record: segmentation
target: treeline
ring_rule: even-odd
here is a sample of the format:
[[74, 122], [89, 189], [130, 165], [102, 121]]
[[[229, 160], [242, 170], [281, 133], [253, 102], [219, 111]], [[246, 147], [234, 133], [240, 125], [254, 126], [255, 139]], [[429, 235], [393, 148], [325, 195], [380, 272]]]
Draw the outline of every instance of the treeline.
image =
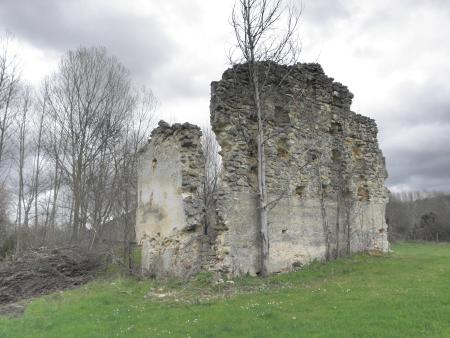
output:
[[39, 87], [33, 88], [20, 78], [20, 72], [11, 37], [5, 36], [0, 41], [0, 255], [15, 254], [28, 247], [53, 246], [70, 243], [92, 248], [106, 240], [127, 243], [134, 237], [134, 213], [136, 206], [136, 163], [138, 150], [146, 141], [154, 121], [156, 101], [150, 89], [136, 86], [132, 81], [128, 69], [104, 48], [98, 47], [73, 49], [63, 55], [56, 71], [48, 75]]
[[440, 193], [406, 192], [391, 194], [390, 200], [387, 206], [386, 216], [389, 228], [390, 241], [403, 240], [449, 241], [450, 241], [450, 194]]

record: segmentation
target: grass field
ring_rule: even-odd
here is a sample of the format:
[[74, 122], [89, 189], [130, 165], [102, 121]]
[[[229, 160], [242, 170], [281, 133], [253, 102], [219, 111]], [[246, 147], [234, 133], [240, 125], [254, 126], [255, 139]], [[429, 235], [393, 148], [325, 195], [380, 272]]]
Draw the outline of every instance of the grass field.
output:
[[210, 275], [203, 274], [188, 282], [173, 280], [166, 283], [120, 279], [112, 281], [98, 281], [78, 289], [54, 294], [32, 301], [20, 319], [0, 318], [0, 337], [354, 337], [450, 337], [450, 244], [405, 244], [393, 246], [393, 253], [384, 257], [357, 256], [324, 264], [315, 264], [301, 271], [271, 277], [266, 279], [244, 278], [217, 284], [213, 282]]

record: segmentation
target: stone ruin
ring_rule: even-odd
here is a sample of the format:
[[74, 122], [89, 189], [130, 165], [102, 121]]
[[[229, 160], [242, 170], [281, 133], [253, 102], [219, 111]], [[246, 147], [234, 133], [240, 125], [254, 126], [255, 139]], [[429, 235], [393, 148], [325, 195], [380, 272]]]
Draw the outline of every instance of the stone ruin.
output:
[[[377, 127], [374, 120], [352, 112], [350, 108], [353, 96], [346, 87], [326, 76], [319, 64], [298, 64], [291, 66], [283, 66], [272, 63], [260, 63], [266, 76], [263, 91], [263, 110], [265, 115], [266, 155], [266, 172], [269, 204], [269, 238], [270, 246], [268, 270], [272, 273], [292, 270], [316, 260], [330, 259], [351, 252], [375, 250], [385, 252], [389, 247], [385, 214], [388, 192], [384, 185], [387, 174], [383, 157], [377, 142]], [[188, 123], [169, 125], [162, 121], [152, 133], [151, 138], [140, 154], [138, 173], [138, 203], [136, 225], [137, 240], [142, 244], [142, 267], [145, 274], [153, 276], [186, 276], [205, 270], [231, 275], [259, 274], [260, 235], [258, 227], [257, 163], [255, 138], [257, 127], [247, 69], [243, 64], [226, 70], [221, 80], [211, 84], [211, 125], [221, 149], [222, 167], [219, 187], [215, 199], [214, 217], [207, 216], [201, 193], [204, 169], [202, 163], [201, 132], [199, 128]]]

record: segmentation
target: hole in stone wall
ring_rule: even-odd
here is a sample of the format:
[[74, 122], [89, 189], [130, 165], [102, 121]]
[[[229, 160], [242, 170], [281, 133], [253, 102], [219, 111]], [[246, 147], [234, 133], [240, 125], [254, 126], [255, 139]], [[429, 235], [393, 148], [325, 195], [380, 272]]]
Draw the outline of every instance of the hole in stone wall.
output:
[[334, 135], [343, 131], [342, 126], [339, 122], [332, 122], [329, 129], [329, 133]]
[[287, 140], [286, 139], [282, 139], [278, 141], [277, 146], [277, 156], [281, 159], [287, 160], [289, 157], [289, 153], [288, 149]]
[[287, 229], [282, 229], [282, 233], [286, 233], [287, 231]]
[[362, 185], [364, 186], [359, 186], [357, 192], [357, 196], [359, 201], [368, 201], [369, 199], [369, 191], [367, 185]]
[[257, 145], [255, 141], [251, 138], [248, 142], [248, 154], [250, 158], [252, 158], [256, 159], [257, 157]]
[[332, 152], [332, 158], [333, 162], [337, 162], [341, 160], [342, 160], [342, 155], [341, 151], [337, 149], [333, 149]]
[[297, 261], [293, 263], [292, 266], [294, 269], [297, 269], [302, 267], [304, 265], [299, 261]]
[[248, 162], [249, 168], [248, 166], [249, 170], [248, 174], [246, 174], [247, 180], [248, 183], [251, 187], [256, 189], [258, 185], [257, 181], [258, 167], [256, 158], [249, 158], [249, 164]]
[[152, 169], [155, 169], [157, 165], [157, 160], [155, 157], [152, 162]]
[[353, 156], [359, 158], [357, 157], [361, 157], [362, 153], [362, 149], [361, 145], [357, 144], [355, 144], [352, 148], [352, 154]]
[[300, 198], [304, 198], [305, 196], [305, 188], [307, 187], [303, 186], [297, 186], [295, 190], [296, 195]]
[[310, 149], [307, 153], [308, 162], [316, 161], [319, 156], [319, 152], [315, 149]]
[[278, 124], [286, 124], [290, 123], [289, 110], [284, 107], [285, 106], [279, 105], [275, 105], [273, 120]]

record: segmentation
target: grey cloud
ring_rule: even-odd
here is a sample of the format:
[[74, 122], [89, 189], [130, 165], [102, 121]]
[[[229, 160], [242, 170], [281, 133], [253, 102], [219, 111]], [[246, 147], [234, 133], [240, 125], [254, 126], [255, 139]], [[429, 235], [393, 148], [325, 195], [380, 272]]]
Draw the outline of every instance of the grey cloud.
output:
[[416, 154], [416, 156], [408, 154], [385, 152], [389, 177], [386, 183], [390, 187], [405, 187], [409, 190], [417, 190], [450, 191], [450, 181], [449, 177], [450, 165], [450, 153], [440, 154], [435, 157], [431, 157], [424, 153]]
[[182, 21], [182, 25], [186, 25], [195, 20], [202, 12], [196, 1], [180, 0], [157, 5], [162, 15], [138, 16], [116, 10], [106, 2], [98, 2], [83, 0], [41, 0], [37, 1], [19, 0], [6, 0], [6, 3], [0, 4], [0, 29], [2, 25], [20, 38], [26, 40], [36, 47], [64, 52], [82, 45], [103, 45], [122, 62], [130, 71], [135, 80], [142, 84], [148, 85], [154, 88], [156, 94], [161, 93], [165, 100], [194, 96], [208, 95], [209, 82], [199, 81], [196, 76], [198, 69], [189, 69], [183, 62], [183, 53], [172, 39], [164, 24], [164, 13], [178, 14]]
[[440, 9], [438, 10], [450, 11], [450, 3], [446, 0], [403, 0], [404, 7], [405, 6], [414, 7], [417, 5], [425, 7], [426, 8], [431, 6], [429, 5], [435, 6], [433, 7]]
[[[171, 68], [164, 71], [164, 82], [161, 82], [160, 89], [161, 94], [167, 97], [171, 96], [175, 99], [179, 97], [207, 97], [209, 94], [211, 79], [206, 76], [202, 72], [201, 66], [192, 66], [187, 67], [181, 60], [168, 66]], [[177, 97], [172, 96], [175, 93]]]
[[317, 24], [325, 25], [329, 25], [337, 21], [350, 18], [351, 12], [348, 6], [348, 1], [345, 5], [345, 1], [339, 0], [330, 1], [328, 0], [308, 0], [304, 2], [304, 10], [302, 18], [307, 21], [311, 21]]
[[434, 123], [441, 124], [445, 123], [450, 124], [450, 85], [448, 89], [444, 84], [436, 83], [434, 79], [421, 84], [409, 82], [399, 84], [391, 93], [391, 102], [381, 102], [374, 110], [375, 114], [380, 117], [384, 128], [398, 130], [399, 126], [403, 128], [410, 126]]
[[0, 8], [0, 21], [4, 27], [20, 38], [28, 41], [38, 48], [56, 50], [62, 52], [80, 45], [103, 45], [120, 59], [132, 72], [135, 77], [142, 81], [148, 81], [152, 76], [152, 72], [170, 60], [174, 52], [175, 47], [166, 33], [161, 28], [157, 17], [140, 17], [122, 14], [113, 10], [107, 6], [101, 8], [89, 9], [89, 2], [70, 0], [66, 1], [50, 0], [29, 1], [23, 0], [7, 0]]
[[401, 134], [397, 137], [392, 141], [388, 140], [384, 146], [384, 152], [387, 159], [387, 165], [390, 177], [387, 183], [391, 186], [396, 186], [400, 185], [409, 186], [413, 189], [434, 190], [445, 190], [450, 191], [450, 137], [449, 133], [450, 127], [450, 123], [441, 125], [439, 128], [410, 128], [414, 132], [405, 133], [405, 137]]
[[378, 123], [383, 134], [382, 143], [390, 176], [388, 182], [389, 186], [407, 186], [413, 189], [450, 190], [450, 88], [446, 88], [444, 84], [437, 81], [437, 77], [432, 77], [427, 81], [420, 84], [409, 82], [400, 84], [392, 91], [390, 102], [382, 102], [376, 107], [375, 112], [378, 117]]

